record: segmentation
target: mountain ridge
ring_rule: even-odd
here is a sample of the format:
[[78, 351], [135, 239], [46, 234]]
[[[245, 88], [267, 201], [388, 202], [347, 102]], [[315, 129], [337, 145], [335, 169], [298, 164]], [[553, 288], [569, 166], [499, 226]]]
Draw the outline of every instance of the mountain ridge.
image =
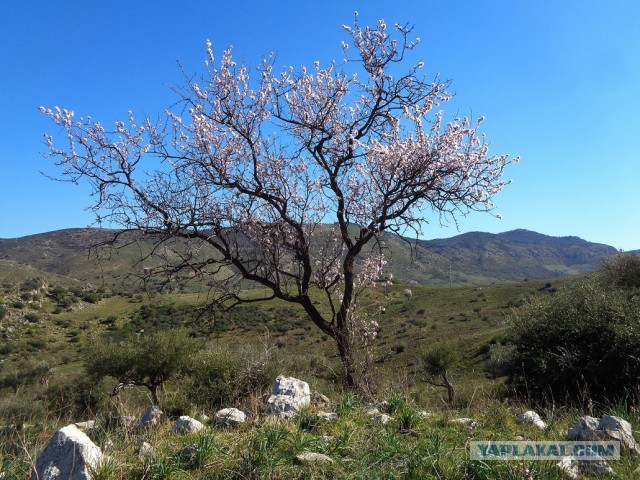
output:
[[[583, 273], [595, 270], [602, 259], [617, 252], [613, 246], [591, 242], [575, 236], [555, 237], [524, 229], [518, 229], [496, 234], [484, 232], [467, 232], [449, 238], [423, 239], [411, 239], [388, 232], [381, 237], [389, 258], [388, 269], [399, 282], [435, 285], [478, 285], [528, 279], [543, 279]], [[117, 230], [93, 228], [69, 228], [8, 239], [0, 239], [0, 259], [21, 263], [40, 270], [92, 283], [99, 281], [114, 285], [135, 268], [141, 245], [126, 246], [100, 262], [93, 251], [92, 255], [89, 247], [106, 241], [114, 236]]]

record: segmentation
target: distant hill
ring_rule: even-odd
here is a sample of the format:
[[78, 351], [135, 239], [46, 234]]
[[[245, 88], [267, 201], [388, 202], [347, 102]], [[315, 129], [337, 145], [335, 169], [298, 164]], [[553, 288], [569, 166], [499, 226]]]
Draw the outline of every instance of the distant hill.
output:
[[[602, 258], [614, 254], [617, 250], [610, 246], [586, 241], [577, 237], [553, 237], [526, 230], [516, 230], [498, 234], [477, 232], [467, 233], [445, 239], [423, 240], [412, 240], [388, 233], [382, 238], [389, 257], [389, 269], [396, 279], [404, 283], [414, 282], [431, 285], [478, 285], [528, 279], [545, 279], [577, 274], [594, 270]], [[132, 271], [141, 252], [149, 250], [144, 242], [124, 247], [105, 259], [105, 251], [101, 262], [88, 248], [109, 239], [115, 234], [114, 230], [84, 228], [62, 230], [11, 239], [0, 239], [0, 260], [5, 260], [86, 282], [107, 285], [118, 285], [126, 275]]]
[[541, 279], [577, 274], [595, 270], [602, 259], [617, 252], [615, 248], [607, 245], [589, 242], [574, 236], [564, 237], [553, 237], [526, 230], [520, 229], [498, 234], [475, 232], [463, 234], [447, 239], [421, 241], [420, 245], [431, 254], [445, 258], [450, 265], [453, 272], [458, 272], [464, 275], [492, 278], [502, 281], [508, 280]]
[[140, 249], [135, 246], [129, 246], [119, 250], [108, 251], [104, 250], [97, 251], [90, 248], [113, 238], [117, 230], [89, 228], [71, 228], [11, 239], [0, 239], [0, 260], [12, 261], [19, 265], [32, 267], [47, 272], [94, 284], [113, 286], [118, 285], [133, 269], [136, 259], [140, 258]]

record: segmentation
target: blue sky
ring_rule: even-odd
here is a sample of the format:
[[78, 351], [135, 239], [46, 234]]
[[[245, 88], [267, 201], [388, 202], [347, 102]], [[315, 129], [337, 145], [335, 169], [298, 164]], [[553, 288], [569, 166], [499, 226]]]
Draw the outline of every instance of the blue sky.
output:
[[[4, 112], [0, 119], [0, 238], [10, 238], [63, 228], [90, 226], [94, 217], [83, 209], [90, 203], [88, 188], [49, 181], [40, 172], [56, 174], [43, 156], [42, 133], [60, 133], [36, 108], [60, 106], [111, 124], [128, 112], [155, 114], [176, 100], [169, 87], [182, 81], [178, 61], [191, 73], [202, 71], [206, 38], [212, 39], [215, 52], [233, 44], [235, 55], [253, 66], [268, 52], [277, 52], [277, 65], [310, 65], [340, 57], [340, 40], [346, 40], [341, 24], [352, 22], [355, 9], [360, 13], [360, 24], [373, 24], [378, 20], [415, 24], [414, 34], [422, 39], [415, 56], [426, 63], [425, 72], [453, 80], [454, 101], [446, 106], [446, 112], [486, 117], [483, 127], [492, 143], [492, 152], [520, 155], [523, 159], [505, 172], [514, 183], [494, 199], [502, 220], [480, 213], [460, 219], [460, 232], [475, 231], [498, 232], [522, 228], [556, 236], [574, 235], [627, 250], [640, 248], [640, 20], [640, 4], [637, 0], [581, 1], [506, 0], [414, 1], [335, 1], [313, 2], [256, 1], [230, 2], [198, 1], [0, 1], [0, 103]], [[441, 230], [436, 218], [425, 232], [427, 238], [449, 237], [458, 233], [453, 225]]]

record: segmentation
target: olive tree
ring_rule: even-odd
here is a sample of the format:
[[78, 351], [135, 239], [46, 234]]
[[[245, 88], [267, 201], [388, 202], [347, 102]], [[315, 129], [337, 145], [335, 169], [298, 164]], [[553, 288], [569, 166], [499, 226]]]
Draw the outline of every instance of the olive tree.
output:
[[438, 342], [430, 347], [424, 354], [418, 356], [418, 366], [424, 376], [425, 381], [432, 385], [446, 388], [447, 392], [447, 401], [450, 406], [454, 406], [456, 392], [452, 382], [451, 371], [459, 361], [459, 353], [452, 345], [446, 342]]
[[196, 348], [195, 341], [182, 332], [170, 331], [163, 331], [151, 334], [134, 335], [122, 341], [116, 342], [96, 342], [86, 353], [85, 363], [88, 374], [95, 378], [112, 377], [119, 381], [113, 391], [115, 395], [125, 386], [142, 386], [148, 389], [155, 405], [159, 404], [158, 390], [165, 382], [181, 373], [187, 365], [190, 356]]
[[[359, 391], [363, 388], [361, 372], [355, 358], [359, 342], [371, 343], [378, 324], [358, 314], [358, 294], [379, 277], [385, 262], [378, 239], [385, 232], [421, 234], [431, 211], [441, 220], [452, 221], [470, 211], [491, 211], [493, 197], [506, 183], [502, 178], [509, 155], [489, 155], [488, 142], [478, 128], [484, 117], [475, 120], [456, 116], [447, 121], [439, 107], [450, 99], [447, 82], [422, 74], [424, 63], [407, 64], [410, 52], [419, 42], [411, 38], [411, 26], [397, 24], [390, 28], [381, 20], [374, 28], [360, 26], [356, 17], [353, 26], [344, 26], [348, 39], [342, 43], [343, 60], [322, 66], [317, 61], [307, 67], [275, 69], [275, 55], [268, 56], [253, 70], [235, 61], [229, 48], [217, 60], [208, 40], [204, 73], [197, 78], [185, 74], [184, 84], [175, 88], [178, 103], [157, 117], [136, 120], [132, 112], [111, 129], [89, 117], [78, 118], [71, 110], [40, 107], [65, 133], [64, 147], [47, 134], [48, 154], [61, 169], [61, 180], [88, 183], [94, 191], [92, 208], [100, 221], [144, 234], [157, 247], [152, 251], [166, 260], [146, 271], [203, 276], [212, 288], [212, 302], [226, 307], [253, 300], [242, 292], [251, 283], [268, 291], [267, 298], [276, 298], [302, 307], [311, 322], [335, 341], [344, 369], [346, 384]], [[319, 290], [324, 300], [319, 304], [311, 296]]]

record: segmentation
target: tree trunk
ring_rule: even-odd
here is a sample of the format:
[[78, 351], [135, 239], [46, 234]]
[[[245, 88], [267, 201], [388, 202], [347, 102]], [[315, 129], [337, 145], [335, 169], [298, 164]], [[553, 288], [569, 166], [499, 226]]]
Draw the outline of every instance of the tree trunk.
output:
[[443, 379], [447, 390], [448, 398], [448, 402], [450, 406], [454, 406], [455, 396], [455, 390], [453, 385], [451, 382], [447, 372], [446, 371], [444, 375], [443, 373]]
[[158, 387], [159, 386], [154, 384], [149, 386], [148, 387], [151, 393], [152, 398], [152, 402], [155, 406], [159, 405], [159, 400], [157, 392]]
[[339, 331], [336, 335], [335, 339], [340, 357], [344, 368], [345, 378], [345, 383], [347, 387], [356, 394], [361, 396], [368, 397], [369, 393], [363, 380], [363, 372], [358, 371], [355, 360], [353, 345], [349, 337], [348, 331]]

